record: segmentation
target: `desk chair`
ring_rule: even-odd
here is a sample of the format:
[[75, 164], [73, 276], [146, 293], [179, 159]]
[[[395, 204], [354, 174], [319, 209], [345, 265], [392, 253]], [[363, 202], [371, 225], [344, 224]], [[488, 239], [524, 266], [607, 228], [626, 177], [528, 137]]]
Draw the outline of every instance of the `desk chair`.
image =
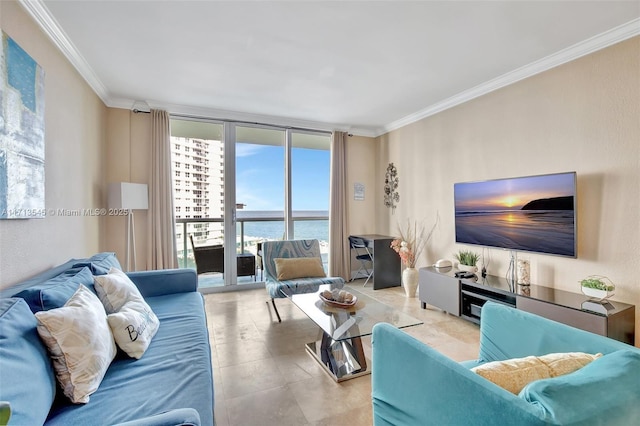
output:
[[363, 286], [364, 288], [373, 275], [373, 253], [369, 249], [366, 243], [363, 239], [358, 237], [350, 236], [349, 238], [350, 246], [351, 250], [354, 250], [356, 254], [356, 258], [360, 263], [360, 267], [353, 279], [358, 278], [361, 273], [364, 273], [364, 275], [367, 278]]

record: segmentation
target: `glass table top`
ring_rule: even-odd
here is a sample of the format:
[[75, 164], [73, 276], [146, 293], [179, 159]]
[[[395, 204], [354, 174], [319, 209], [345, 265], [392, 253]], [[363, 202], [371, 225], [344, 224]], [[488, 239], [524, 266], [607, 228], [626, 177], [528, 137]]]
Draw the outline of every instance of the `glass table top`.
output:
[[345, 290], [357, 297], [357, 302], [354, 306], [346, 308], [334, 307], [326, 304], [320, 299], [319, 294], [326, 289], [330, 290], [337, 287], [333, 285], [327, 284], [318, 286], [317, 292], [297, 293], [296, 289], [285, 288], [280, 291], [288, 298], [323, 330], [328, 336], [337, 341], [370, 335], [375, 324], [382, 322], [388, 323], [398, 328], [403, 328], [423, 324], [423, 322], [351, 288], [345, 288]]

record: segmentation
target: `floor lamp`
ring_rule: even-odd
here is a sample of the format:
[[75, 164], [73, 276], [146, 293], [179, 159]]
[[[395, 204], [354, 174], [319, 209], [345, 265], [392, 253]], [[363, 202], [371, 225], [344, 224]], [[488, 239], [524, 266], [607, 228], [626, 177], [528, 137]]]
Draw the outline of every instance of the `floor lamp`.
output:
[[127, 272], [131, 271], [131, 256], [133, 259], [133, 270], [136, 270], [135, 228], [134, 221], [134, 210], [148, 210], [148, 186], [145, 184], [140, 184], [125, 182], [109, 183], [109, 193], [108, 204], [110, 209], [114, 209], [126, 211], [127, 222], [126, 231], [126, 249], [125, 253], [126, 261], [126, 268]]

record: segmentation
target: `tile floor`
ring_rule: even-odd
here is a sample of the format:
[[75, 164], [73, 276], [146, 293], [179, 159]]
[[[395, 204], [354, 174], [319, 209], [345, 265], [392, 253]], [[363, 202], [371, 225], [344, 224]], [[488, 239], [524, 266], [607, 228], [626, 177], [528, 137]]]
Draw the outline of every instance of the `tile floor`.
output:
[[[336, 384], [305, 351], [304, 344], [316, 340], [318, 328], [296, 307], [285, 299], [275, 300], [283, 322], [279, 324], [270, 304], [264, 303], [269, 300], [265, 289], [204, 295], [212, 350], [212, 363], [214, 371], [216, 424], [220, 426], [233, 425], [368, 425], [372, 425], [371, 386], [369, 375]], [[370, 284], [363, 289], [361, 280], [350, 283], [356, 289], [423, 321], [423, 325], [406, 328], [406, 332], [457, 361], [477, 358], [479, 343], [479, 330], [478, 326], [429, 306], [423, 310], [418, 299], [407, 299], [400, 287], [373, 291]], [[371, 338], [362, 339], [369, 358]]]

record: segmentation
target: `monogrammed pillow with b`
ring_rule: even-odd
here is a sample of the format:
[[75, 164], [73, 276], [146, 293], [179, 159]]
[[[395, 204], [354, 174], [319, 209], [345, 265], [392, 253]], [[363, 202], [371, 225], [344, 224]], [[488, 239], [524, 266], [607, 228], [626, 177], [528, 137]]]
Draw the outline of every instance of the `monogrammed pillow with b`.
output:
[[119, 347], [131, 357], [140, 359], [148, 347], [159, 326], [159, 321], [147, 303], [141, 300], [133, 300], [124, 304], [118, 312], [108, 315], [107, 319], [116, 343]]

